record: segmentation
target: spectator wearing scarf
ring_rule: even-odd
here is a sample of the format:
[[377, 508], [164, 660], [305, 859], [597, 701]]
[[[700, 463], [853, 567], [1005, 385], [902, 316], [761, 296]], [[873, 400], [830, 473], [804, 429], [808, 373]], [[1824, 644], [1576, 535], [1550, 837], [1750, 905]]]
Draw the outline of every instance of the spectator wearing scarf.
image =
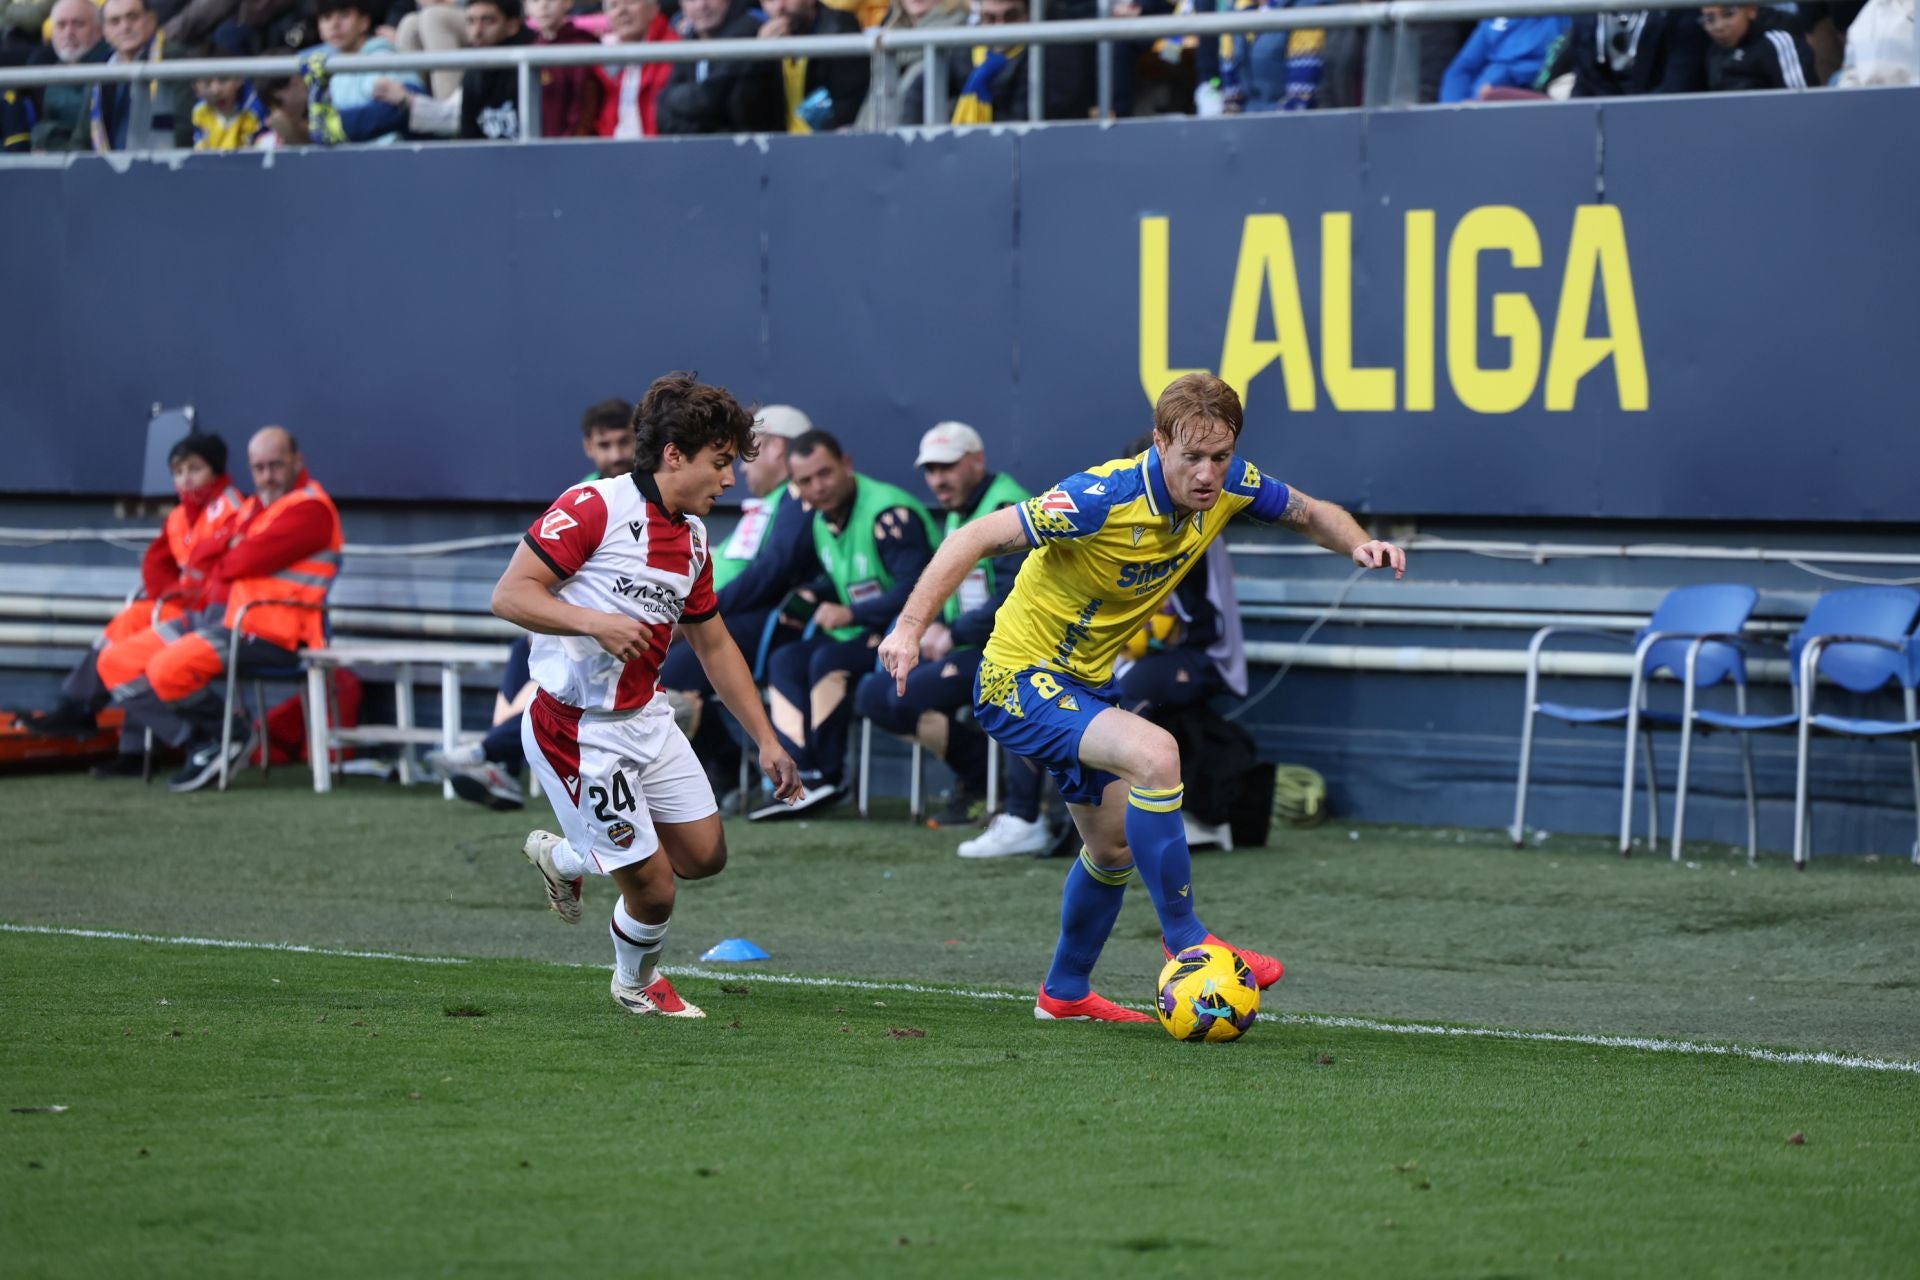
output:
[[[89, 100], [89, 134], [94, 152], [146, 151], [192, 146], [192, 90], [186, 82], [139, 81], [93, 85]], [[116, 50], [108, 63], [163, 61], [166, 56], [165, 36], [157, 31], [157, 19], [145, 0], [109, 0], [105, 7], [105, 27], [108, 41]]]

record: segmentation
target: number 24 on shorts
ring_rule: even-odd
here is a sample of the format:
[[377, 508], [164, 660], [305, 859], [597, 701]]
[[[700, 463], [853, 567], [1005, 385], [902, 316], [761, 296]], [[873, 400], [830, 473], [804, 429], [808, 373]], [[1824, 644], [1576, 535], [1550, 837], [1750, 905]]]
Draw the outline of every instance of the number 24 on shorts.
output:
[[615, 818], [615, 813], [609, 811], [609, 802], [613, 810], [631, 813], [636, 807], [635, 797], [623, 773], [617, 771], [612, 774], [611, 796], [607, 788], [596, 785], [589, 786], [589, 794], [594, 802], [594, 815], [602, 824], [612, 822]]

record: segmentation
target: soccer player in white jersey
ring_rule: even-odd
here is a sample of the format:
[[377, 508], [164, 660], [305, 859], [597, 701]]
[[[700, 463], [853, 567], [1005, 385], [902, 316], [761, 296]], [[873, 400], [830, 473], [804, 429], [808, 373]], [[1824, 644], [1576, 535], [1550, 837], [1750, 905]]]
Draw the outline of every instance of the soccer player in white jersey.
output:
[[657, 966], [675, 899], [675, 881], [716, 875], [727, 861], [724, 830], [707, 777], [658, 688], [658, 671], [676, 627], [695, 652], [715, 690], [759, 747], [759, 764], [782, 801], [802, 794], [794, 763], [778, 743], [745, 663], [717, 613], [705, 516], [732, 481], [736, 457], [754, 457], [753, 419], [725, 390], [678, 372], [656, 379], [635, 411], [636, 461], [632, 474], [584, 483], [565, 492], [530, 528], [492, 594], [495, 614], [534, 633], [529, 671], [540, 688], [522, 724], [525, 754], [564, 832], [532, 831], [523, 851], [546, 880], [549, 903], [566, 924], [579, 922], [584, 874], [608, 874], [620, 891], [610, 925], [615, 954], [613, 1000], [629, 1013], [701, 1018], [703, 1011], [681, 998]]

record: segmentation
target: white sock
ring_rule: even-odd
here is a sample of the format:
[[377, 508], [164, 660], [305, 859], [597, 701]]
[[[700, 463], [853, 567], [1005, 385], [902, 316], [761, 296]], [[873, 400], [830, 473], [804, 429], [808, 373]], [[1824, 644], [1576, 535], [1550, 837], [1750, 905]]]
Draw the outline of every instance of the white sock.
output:
[[572, 880], [587, 874], [590, 869], [587, 864], [587, 860], [577, 853], [567, 841], [562, 840], [551, 848], [551, 857], [555, 867], [564, 879]]
[[631, 916], [622, 898], [616, 902], [610, 924], [610, 934], [614, 944], [617, 974], [624, 985], [643, 988], [652, 984], [657, 977], [657, 961], [662, 949], [669, 921], [651, 925], [642, 923]]

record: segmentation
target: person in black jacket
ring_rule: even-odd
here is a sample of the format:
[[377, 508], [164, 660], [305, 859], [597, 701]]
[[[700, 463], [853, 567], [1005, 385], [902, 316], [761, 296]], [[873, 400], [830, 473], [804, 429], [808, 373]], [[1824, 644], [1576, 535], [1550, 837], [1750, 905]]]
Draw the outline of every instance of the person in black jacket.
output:
[[[475, 69], [463, 73], [461, 93], [460, 136], [467, 139], [517, 140], [521, 127], [517, 68]], [[468, 0], [465, 11], [469, 43], [475, 49], [534, 44], [537, 38], [524, 26], [521, 0]]]
[[[1094, 46], [1049, 45], [1044, 48], [1044, 119], [1088, 119], [1095, 103]], [[991, 122], [1029, 120], [1029, 65], [1035, 53], [1024, 46], [1013, 49], [997, 51], [1005, 55], [1004, 65], [992, 75], [986, 96], [991, 108]], [[967, 83], [977, 69], [995, 51], [985, 46], [949, 50], [946, 64], [948, 83], [947, 101], [952, 107], [960, 102]], [[1029, 0], [979, 0], [979, 20], [983, 40], [990, 38], [989, 27], [1030, 21]], [[945, 121], [924, 121], [922, 100], [916, 96], [902, 103], [903, 124], [949, 123]], [[1064, 16], [1059, 10], [1065, 9], [1073, 16], [1091, 16], [1074, 12], [1074, 6], [1049, 4], [1048, 18]]]
[[1695, 14], [1688, 11], [1618, 11], [1577, 16], [1574, 21], [1566, 53], [1574, 75], [1572, 97], [1584, 97], [1694, 92], [1703, 89], [1707, 38]]
[[[779, 63], [770, 61], [740, 62], [679, 62], [656, 104], [657, 127], [661, 135], [763, 132], [783, 132], [786, 124]], [[683, 40], [757, 37], [765, 16], [750, 8], [750, 0], [682, 0], [680, 34]]]
[[[871, 64], [866, 56], [827, 59], [809, 58], [783, 61], [783, 94], [788, 133], [807, 133], [846, 128], [852, 123], [867, 95]], [[858, 19], [851, 13], [823, 7], [815, 0], [764, 0], [769, 17], [757, 32], [760, 38], [772, 39], [795, 36], [859, 34]]]
[[1769, 10], [1762, 12], [1757, 6], [1720, 6], [1702, 8], [1699, 19], [1712, 42], [1706, 53], [1705, 73], [1708, 88], [1713, 91], [1777, 89], [1804, 89], [1814, 82], [1815, 74], [1811, 52], [1803, 36]]

